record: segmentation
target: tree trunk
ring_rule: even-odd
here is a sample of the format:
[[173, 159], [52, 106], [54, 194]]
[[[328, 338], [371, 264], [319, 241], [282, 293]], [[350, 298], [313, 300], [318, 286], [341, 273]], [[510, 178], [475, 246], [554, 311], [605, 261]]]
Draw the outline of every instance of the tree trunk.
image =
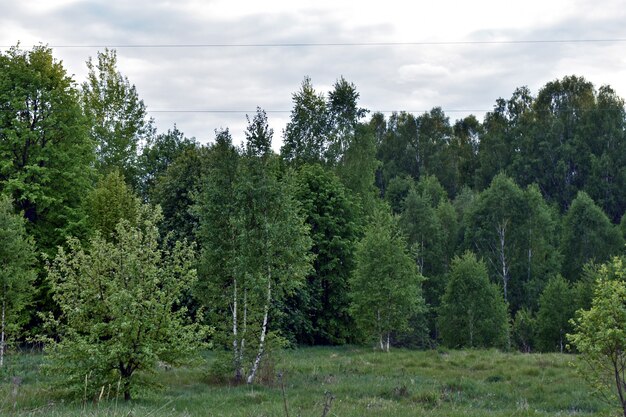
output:
[[383, 334], [381, 326], [380, 309], [378, 309], [377, 312], [377, 323], [379, 338], [379, 344], [381, 351], [384, 351], [384, 347]]
[[235, 378], [235, 382], [238, 383], [240, 382], [242, 378], [240, 357], [239, 356], [238, 331], [237, 312], [238, 307], [237, 300], [237, 281], [238, 280], [234, 279], [233, 284], [233, 305], [232, 309], [233, 321], [233, 352], [234, 356]]
[[130, 390], [131, 386], [131, 379], [133, 371], [131, 364], [126, 366], [124, 364], [120, 363], [119, 367], [120, 375], [123, 386], [124, 401], [131, 401], [131, 392]]
[[239, 351], [239, 355], [240, 369], [242, 373], [243, 378], [243, 360], [245, 348], [245, 344], [247, 332], [247, 290], [248, 289], [244, 288], [244, 296], [243, 301], [244, 305], [243, 314], [243, 327], [241, 335]]
[[624, 398], [623, 387], [623, 382], [621, 377], [620, 379], [620, 370], [618, 364], [617, 364], [615, 359], [613, 359], [614, 375], [619, 398], [621, 406], [622, 406], [624, 417], [626, 417], [626, 399]]
[[271, 275], [268, 271], [268, 277], [267, 296], [266, 303], [264, 309], [264, 314], [262, 327], [259, 342], [259, 346], [257, 354], [247, 379], [247, 384], [252, 384], [254, 380], [257, 371], [264, 352], [265, 342], [265, 336], [266, 338], [269, 311], [271, 300]]
[[385, 350], [388, 354], [390, 350], [390, 333], [388, 332], [386, 337], [386, 341]]
[[508, 220], [509, 219], [505, 220], [496, 227], [498, 235], [500, 247], [499, 248], [499, 255], [501, 266], [501, 273], [503, 282], [503, 286], [504, 298], [508, 303], [508, 292], [509, 270], [509, 266], [508, 266], [505, 252], [506, 234], [506, 229], [508, 224]]

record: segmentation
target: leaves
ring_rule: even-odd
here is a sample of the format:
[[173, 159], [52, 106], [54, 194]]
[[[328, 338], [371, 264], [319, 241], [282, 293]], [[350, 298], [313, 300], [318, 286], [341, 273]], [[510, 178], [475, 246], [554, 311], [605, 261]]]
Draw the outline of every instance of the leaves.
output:
[[54, 300], [58, 303], [61, 313], [58, 331], [61, 340], [49, 346], [51, 371], [64, 377], [61, 382], [75, 392], [80, 391], [85, 375], [89, 374], [88, 388], [92, 394], [103, 385], [116, 383], [121, 379], [126, 400], [140, 383], [135, 372], [152, 372], [158, 361], [175, 364], [189, 357], [200, 344], [207, 329], [196, 324], [188, 324], [184, 309], [178, 307], [181, 295], [191, 287], [196, 280], [193, 246], [178, 242], [169, 250], [159, 248], [157, 224], [161, 217], [160, 210], [141, 205], [132, 223], [125, 219], [118, 221], [113, 242], [96, 234], [85, 247], [75, 238], [68, 239], [68, 249], [59, 248], [57, 256], [47, 265], [48, 277], [52, 288]]

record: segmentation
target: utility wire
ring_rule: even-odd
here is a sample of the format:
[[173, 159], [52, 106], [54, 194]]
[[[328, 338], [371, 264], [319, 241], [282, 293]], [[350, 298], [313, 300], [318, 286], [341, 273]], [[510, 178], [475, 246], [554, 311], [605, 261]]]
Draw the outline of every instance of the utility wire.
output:
[[[206, 113], [233, 114], [256, 113], [257, 110], [229, 110], [207, 109], [199, 109], [195, 110], [191, 109], [187, 110], [153, 110], [147, 109], [147, 112], [152, 113]], [[493, 111], [493, 109], [441, 109], [445, 113], [455, 113], [478, 112], [486, 112]], [[380, 110], [370, 111], [370, 113], [399, 113], [403, 112], [408, 113], [422, 113], [429, 112], [433, 109], [427, 110]], [[275, 114], [280, 113], [291, 113], [291, 110], [264, 110], [265, 113], [271, 113]]]
[[[51, 48], [113, 48], [118, 49], [129, 48], [161, 48], [165, 49], [184, 48], [287, 48], [310, 47], [348, 47], [391, 46], [418, 46], [493, 45], [541, 44], [579, 44], [602, 43], [626, 43], [626, 38], [599, 38], [591, 39], [544, 39], [534, 40], [530, 39], [524, 40], [482, 40], [466, 41], [427, 41], [405, 42], [334, 42], [310, 43], [306, 42], [284, 43], [196, 43], [174, 44], [69, 44], [45, 45]], [[0, 45], [0, 48], [9, 48], [12, 46]], [[33, 47], [38, 45], [30, 45]]]

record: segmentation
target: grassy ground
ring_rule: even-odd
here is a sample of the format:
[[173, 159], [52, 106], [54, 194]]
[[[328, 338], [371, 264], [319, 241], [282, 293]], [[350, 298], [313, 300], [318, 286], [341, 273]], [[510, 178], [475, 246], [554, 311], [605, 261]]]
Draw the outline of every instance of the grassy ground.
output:
[[[572, 355], [503, 353], [496, 351], [452, 351], [448, 352], [395, 350], [387, 354], [364, 348], [342, 347], [338, 348], [308, 348], [286, 351], [276, 356], [274, 368], [266, 371], [265, 377], [273, 384], [235, 387], [210, 383], [206, 372], [213, 358], [210, 353], [204, 366], [159, 371], [158, 378], [165, 386], [163, 391], [145, 395], [129, 404], [113, 399], [95, 404], [69, 404], [55, 398], [38, 370], [42, 356], [24, 354], [8, 358], [12, 365], [3, 371], [0, 388], [0, 416], [157, 416], [239, 416], [243, 417], [286, 416], [281, 385], [273, 375], [282, 372], [289, 416], [313, 417], [322, 415], [326, 403], [332, 398], [329, 416], [353, 417], [360, 416], [451, 416], [614, 416], [615, 409], [590, 395], [590, 390], [568, 363], [575, 359]], [[22, 379], [18, 387], [12, 382], [15, 375]]]

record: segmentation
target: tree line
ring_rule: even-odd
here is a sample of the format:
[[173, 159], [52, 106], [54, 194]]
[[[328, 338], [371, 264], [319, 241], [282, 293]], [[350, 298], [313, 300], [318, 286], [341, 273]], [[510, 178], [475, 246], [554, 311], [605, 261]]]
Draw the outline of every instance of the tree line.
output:
[[[88, 386], [93, 390], [121, 379], [128, 399], [143, 373], [162, 362], [176, 363], [207, 342], [224, 353], [227, 370], [235, 381], [253, 383], [268, 349], [284, 345], [374, 343], [384, 351], [395, 345], [418, 347], [495, 347], [528, 351], [565, 351], [576, 310], [591, 308], [595, 282], [606, 261], [623, 254], [626, 235], [626, 122], [624, 102], [609, 86], [596, 88], [582, 77], [570, 76], [547, 83], [535, 96], [525, 87], [516, 89], [509, 100], [499, 98], [482, 122], [472, 115], [452, 123], [440, 107], [419, 115], [401, 112], [387, 116], [360, 108], [356, 86], [340, 77], [328, 93], [317, 92], [308, 77], [292, 96], [293, 106], [278, 154], [271, 149], [274, 134], [262, 109], [247, 117], [247, 129], [239, 147], [227, 129], [217, 131], [211, 144], [200, 144], [175, 128], [158, 133], [134, 87], [117, 69], [116, 51], [106, 50], [87, 62], [87, 80], [79, 86], [46, 46], [25, 50], [15, 47], [0, 54], [0, 193], [2, 316], [1, 365], [9, 343], [45, 339], [53, 372], [64, 374], [67, 388]], [[88, 385], [84, 369], [94, 370]]]

